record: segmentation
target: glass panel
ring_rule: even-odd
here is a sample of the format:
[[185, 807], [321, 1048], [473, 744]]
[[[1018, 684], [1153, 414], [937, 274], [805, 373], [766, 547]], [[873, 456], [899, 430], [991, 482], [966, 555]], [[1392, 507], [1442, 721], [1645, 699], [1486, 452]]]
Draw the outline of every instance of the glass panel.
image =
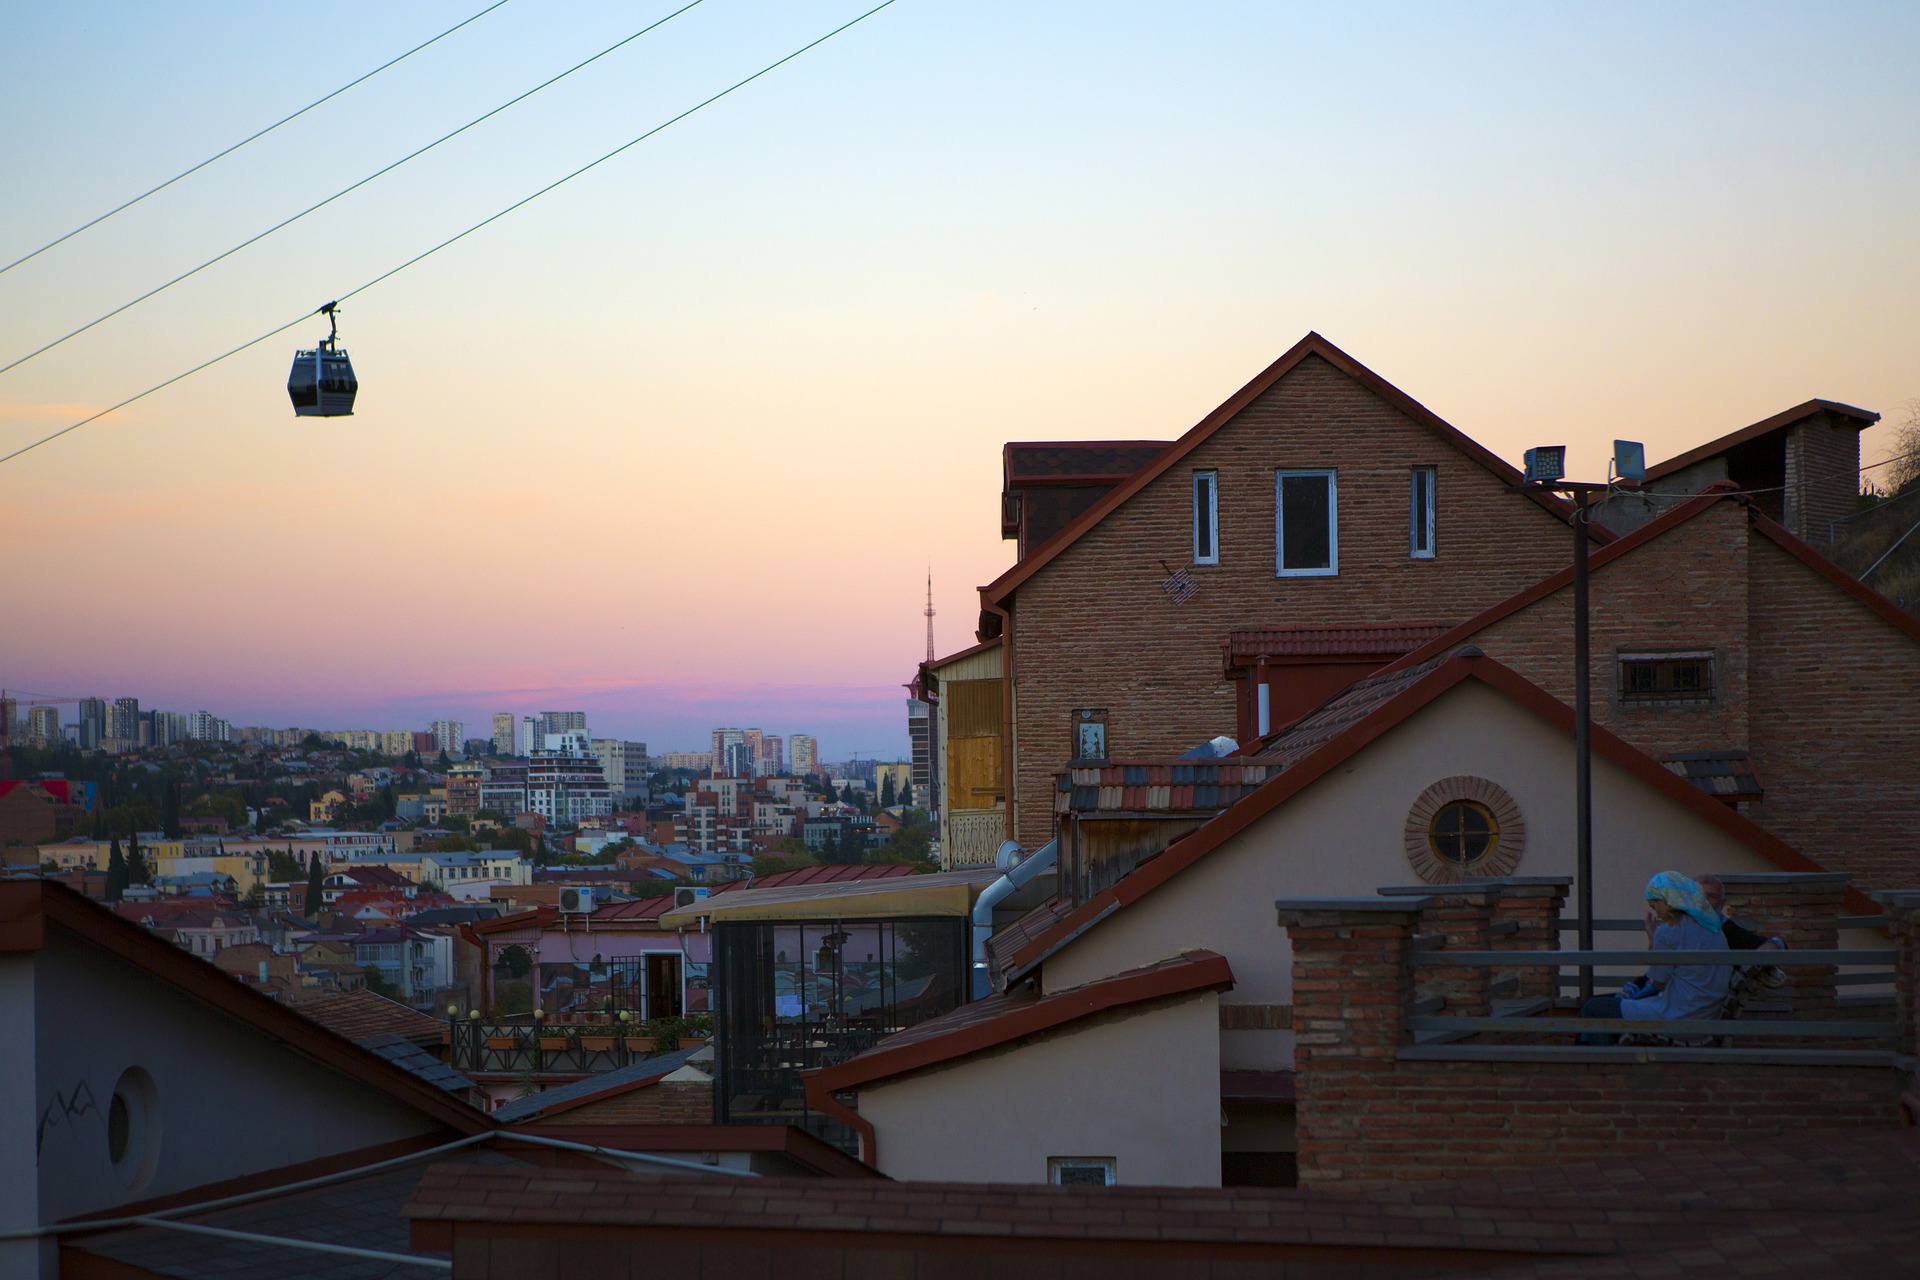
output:
[[1332, 476], [1316, 475], [1283, 475], [1280, 479], [1282, 542], [1282, 568], [1289, 571], [1324, 570], [1332, 566], [1331, 500]]
[[1410, 553], [1416, 556], [1430, 556], [1432, 552], [1433, 506], [1435, 472], [1430, 468], [1416, 468], [1412, 474]]
[[1211, 472], [1199, 472], [1194, 474], [1194, 558], [1196, 562], [1209, 563], [1217, 560], [1216, 535], [1217, 475]]

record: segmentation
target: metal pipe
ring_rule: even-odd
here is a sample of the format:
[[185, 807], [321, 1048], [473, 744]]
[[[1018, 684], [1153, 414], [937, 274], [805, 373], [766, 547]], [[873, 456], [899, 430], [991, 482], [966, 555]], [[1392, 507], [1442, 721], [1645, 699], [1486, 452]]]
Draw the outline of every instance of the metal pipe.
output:
[[[1592, 950], [1594, 926], [1591, 791], [1591, 712], [1589, 642], [1589, 562], [1588, 539], [1589, 489], [1576, 485], [1571, 523], [1574, 537], [1573, 585], [1574, 595], [1575, 735], [1576, 773], [1576, 864], [1580, 950]], [[1593, 996], [1592, 969], [1582, 969], [1580, 995], [1583, 1000]]]
[[998, 903], [1054, 866], [1057, 858], [1057, 839], [1051, 840], [1007, 871], [983, 891], [975, 903], [972, 915], [972, 998], [980, 999], [989, 993], [986, 945], [993, 929], [993, 910]]
[[304, 1239], [222, 1228], [150, 1217], [129, 1219], [136, 1226], [173, 1230], [225, 1239], [304, 1250], [399, 1265], [409, 1265], [450, 1272], [454, 1266], [451, 1260], [414, 1254], [406, 1254], [334, 1244]]

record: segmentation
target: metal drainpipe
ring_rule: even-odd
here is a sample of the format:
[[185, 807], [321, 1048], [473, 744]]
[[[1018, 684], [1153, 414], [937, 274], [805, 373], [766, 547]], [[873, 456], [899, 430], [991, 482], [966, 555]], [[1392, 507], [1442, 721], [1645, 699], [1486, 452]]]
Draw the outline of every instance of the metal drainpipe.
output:
[[972, 916], [972, 998], [979, 999], [990, 993], [986, 952], [986, 943], [993, 930], [993, 909], [1001, 901], [1045, 871], [1053, 868], [1057, 858], [1057, 840], [1051, 840], [1010, 869], [985, 889], [975, 903]]

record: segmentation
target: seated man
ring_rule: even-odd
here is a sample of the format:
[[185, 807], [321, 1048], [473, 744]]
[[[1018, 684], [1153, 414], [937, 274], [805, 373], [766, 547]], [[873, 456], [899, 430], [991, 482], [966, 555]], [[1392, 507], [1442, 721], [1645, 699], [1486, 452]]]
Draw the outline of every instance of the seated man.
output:
[[[1596, 996], [1586, 1001], [1579, 1012], [1582, 1017], [1637, 1020], [1713, 1019], [1722, 1009], [1731, 983], [1732, 967], [1724, 964], [1652, 965], [1643, 984], [1630, 982], [1615, 996]], [[1651, 878], [1645, 893], [1653, 915], [1650, 943], [1654, 952], [1719, 951], [1730, 949], [1721, 928], [1721, 917], [1709, 906], [1696, 882], [1676, 872], [1662, 872]], [[1616, 1043], [1613, 1035], [1589, 1033], [1578, 1036], [1580, 1043], [1602, 1045]]]
[[1734, 950], [1786, 950], [1786, 945], [1781, 938], [1763, 936], [1733, 921], [1725, 912], [1725, 888], [1719, 877], [1709, 874], [1697, 878], [1702, 895], [1708, 905], [1721, 920], [1720, 928], [1726, 941], [1726, 948]]

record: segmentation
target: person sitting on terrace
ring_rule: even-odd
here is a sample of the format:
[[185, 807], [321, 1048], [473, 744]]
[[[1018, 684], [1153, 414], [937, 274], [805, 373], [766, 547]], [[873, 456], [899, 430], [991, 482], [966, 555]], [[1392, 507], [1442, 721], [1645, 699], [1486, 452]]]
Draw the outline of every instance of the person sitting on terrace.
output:
[[[1683, 965], [1652, 965], [1644, 982], [1627, 983], [1616, 996], [1594, 996], [1582, 1004], [1580, 1016], [1599, 1019], [1658, 1020], [1712, 1019], [1721, 1011], [1731, 984], [1732, 966], [1709, 964]], [[1678, 872], [1661, 872], [1649, 881], [1645, 896], [1651, 908], [1650, 947], [1655, 951], [1720, 951], [1729, 949], [1721, 928], [1721, 917], [1707, 902], [1698, 884]], [[1614, 1044], [1614, 1035], [1587, 1033], [1579, 1037], [1580, 1044]]]
[[1733, 921], [1725, 912], [1725, 888], [1719, 877], [1709, 874], [1696, 878], [1703, 897], [1721, 921], [1720, 928], [1725, 940], [1726, 948], [1732, 950], [1786, 950], [1786, 944], [1781, 938], [1763, 936]]

